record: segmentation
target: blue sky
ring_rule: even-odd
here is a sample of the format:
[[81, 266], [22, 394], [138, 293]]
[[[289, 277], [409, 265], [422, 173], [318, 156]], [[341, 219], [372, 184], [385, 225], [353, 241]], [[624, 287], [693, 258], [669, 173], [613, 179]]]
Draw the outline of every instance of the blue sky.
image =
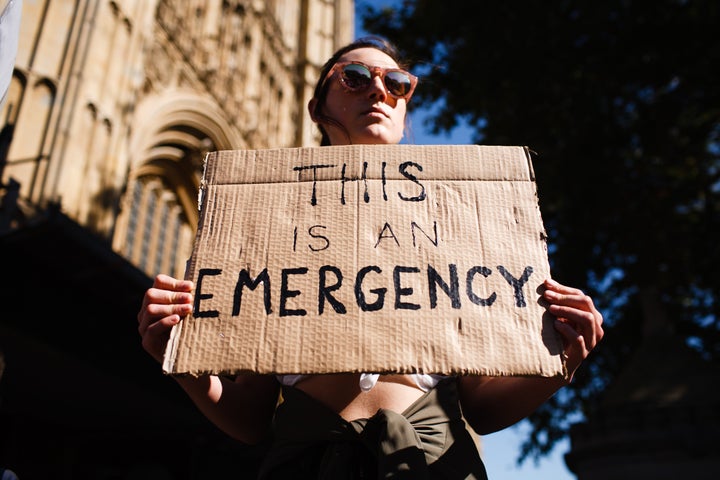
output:
[[[525, 461], [519, 468], [516, 463], [521, 444], [526, 437], [530, 425], [525, 422], [521, 422], [515, 426], [493, 434], [482, 437], [482, 455], [488, 474], [489, 480], [577, 480], [566, 466], [562, 456], [569, 450], [569, 441], [564, 441], [557, 444], [549, 456], [543, 458], [537, 463], [531, 459]], [[424, 120], [433, 111], [416, 106], [410, 116], [410, 122], [412, 129], [412, 138], [404, 139], [402, 143], [425, 144], [472, 144], [472, 130], [463, 125], [456, 128], [448, 134], [432, 135], [424, 125]], [[372, 0], [371, 4], [375, 6], [400, 4], [400, 0]], [[359, 15], [356, 15], [356, 22], [355, 27], [356, 37], [362, 36], [364, 32], [361, 25]], [[368, 0], [356, 0], [356, 6], [360, 7]]]

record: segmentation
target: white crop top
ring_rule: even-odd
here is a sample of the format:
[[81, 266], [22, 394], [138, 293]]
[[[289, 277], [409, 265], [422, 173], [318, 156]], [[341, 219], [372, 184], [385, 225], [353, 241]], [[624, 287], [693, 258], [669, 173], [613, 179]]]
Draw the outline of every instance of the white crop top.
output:
[[[444, 375], [430, 374], [409, 374], [418, 387], [425, 392], [427, 392], [436, 386], [439, 381], [445, 377]], [[380, 374], [366, 373], [361, 373], [359, 381], [359, 385], [362, 391], [367, 392], [371, 390], [376, 384], [379, 378]], [[291, 386], [295, 385], [295, 384], [308, 375], [277, 375], [278, 380], [282, 385]]]

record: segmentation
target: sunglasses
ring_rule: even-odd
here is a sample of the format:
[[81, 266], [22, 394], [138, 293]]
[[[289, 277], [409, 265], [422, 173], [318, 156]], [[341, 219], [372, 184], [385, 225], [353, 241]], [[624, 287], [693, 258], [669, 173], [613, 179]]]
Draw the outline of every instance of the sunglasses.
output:
[[373, 77], [376, 75], [380, 76], [389, 94], [396, 98], [402, 98], [409, 101], [418, 82], [418, 78], [410, 73], [402, 69], [396, 68], [370, 67], [360, 62], [341, 62], [335, 64], [329, 72], [327, 78], [337, 71], [339, 71], [338, 80], [345, 88], [352, 92], [359, 92], [367, 88], [371, 85]]

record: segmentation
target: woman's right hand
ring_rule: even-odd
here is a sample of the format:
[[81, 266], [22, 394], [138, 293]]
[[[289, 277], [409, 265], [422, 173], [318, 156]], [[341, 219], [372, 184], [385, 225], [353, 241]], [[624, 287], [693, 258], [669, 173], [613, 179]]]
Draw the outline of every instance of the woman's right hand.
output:
[[178, 323], [183, 317], [192, 312], [193, 303], [192, 290], [194, 284], [190, 281], [177, 279], [164, 274], [160, 274], [155, 277], [153, 286], [147, 290], [144, 296], [141, 308], [138, 314], [138, 331], [142, 339], [142, 346], [153, 358], [162, 363], [166, 345], [169, 339], [171, 328]]

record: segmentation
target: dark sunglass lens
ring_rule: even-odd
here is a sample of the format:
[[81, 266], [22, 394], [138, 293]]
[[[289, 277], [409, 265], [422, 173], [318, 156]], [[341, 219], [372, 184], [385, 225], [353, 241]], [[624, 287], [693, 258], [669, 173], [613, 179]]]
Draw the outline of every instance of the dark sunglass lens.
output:
[[343, 69], [343, 79], [346, 86], [353, 89], [362, 88], [366, 86], [371, 82], [372, 76], [370, 71], [365, 66], [357, 64], [348, 64]]
[[410, 91], [411, 85], [411, 81], [409, 76], [402, 72], [396, 71], [388, 72], [385, 77], [385, 83], [389, 92], [396, 96], [404, 96]]

